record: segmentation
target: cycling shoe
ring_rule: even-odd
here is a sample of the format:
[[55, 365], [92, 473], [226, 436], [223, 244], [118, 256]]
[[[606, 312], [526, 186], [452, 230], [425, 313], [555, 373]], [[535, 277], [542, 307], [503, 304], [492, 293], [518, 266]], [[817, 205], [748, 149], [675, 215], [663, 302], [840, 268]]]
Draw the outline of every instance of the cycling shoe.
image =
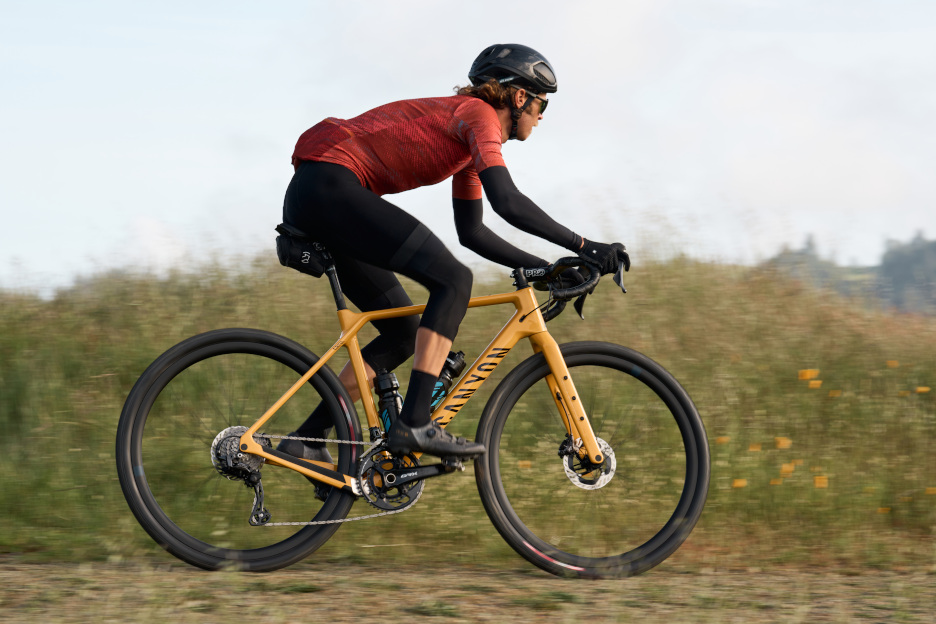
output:
[[[283, 439], [277, 447], [276, 450], [302, 459], [327, 463], [335, 464], [327, 448], [311, 446], [300, 440], [295, 440]], [[315, 491], [315, 498], [322, 501], [326, 500], [333, 487], [306, 476], [307, 480], [314, 485]], [[297, 436], [295, 431], [288, 436]]]
[[398, 420], [391, 427], [388, 438], [388, 444], [390, 451], [396, 454], [408, 454], [414, 452], [418, 452], [440, 457], [475, 457], [485, 453], [484, 445], [458, 437], [453, 436], [434, 421], [420, 427], [411, 427]]

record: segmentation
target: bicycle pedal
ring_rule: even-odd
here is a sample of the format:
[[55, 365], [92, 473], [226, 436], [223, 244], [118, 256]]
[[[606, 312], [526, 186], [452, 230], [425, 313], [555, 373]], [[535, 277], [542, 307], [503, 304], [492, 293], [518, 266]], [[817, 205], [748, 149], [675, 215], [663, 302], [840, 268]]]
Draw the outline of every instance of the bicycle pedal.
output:
[[441, 457], [441, 463], [445, 470], [445, 472], [464, 471], [465, 467], [460, 458], [452, 457]]

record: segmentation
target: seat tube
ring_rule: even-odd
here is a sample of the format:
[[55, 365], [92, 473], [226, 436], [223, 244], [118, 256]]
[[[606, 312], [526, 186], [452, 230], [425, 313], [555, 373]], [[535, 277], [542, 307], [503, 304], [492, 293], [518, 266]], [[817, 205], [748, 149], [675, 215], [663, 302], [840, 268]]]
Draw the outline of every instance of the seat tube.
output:
[[366, 369], [357, 334], [363, 322], [364, 314], [352, 312], [346, 308], [338, 308], [338, 318], [342, 331], [342, 340], [334, 346], [333, 350], [337, 349], [342, 344], [346, 348], [352, 368], [369, 429], [377, 426], [378, 418], [375, 404], [369, 381], [366, 376]]
[[543, 354], [551, 371], [546, 379], [551, 393], [570, 434], [574, 439], [580, 438], [591, 462], [595, 464], [603, 463], [604, 457], [599, 447], [586, 412], [575, 386], [558, 344], [547, 331], [530, 337], [535, 351]]

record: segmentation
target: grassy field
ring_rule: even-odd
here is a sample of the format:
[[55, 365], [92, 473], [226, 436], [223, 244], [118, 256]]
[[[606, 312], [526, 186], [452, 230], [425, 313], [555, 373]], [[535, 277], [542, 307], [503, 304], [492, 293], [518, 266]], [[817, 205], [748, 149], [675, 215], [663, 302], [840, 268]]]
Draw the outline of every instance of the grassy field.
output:
[[[623, 297], [608, 280], [587, 303], [584, 323], [571, 310], [549, 325], [557, 340], [609, 340], [640, 350], [674, 373], [693, 398], [705, 422], [711, 445], [713, 474], [707, 507], [693, 535], [666, 565], [702, 570], [756, 569], [771, 566], [833, 566], [838, 570], [936, 570], [936, 318], [894, 314], [804, 287], [765, 271], [676, 260], [635, 268], [627, 278], [629, 293]], [[7, 434], [2, 439], [0, 496], [3, 518], [0, 551], [25, 562], [164, 562], [170, 559], [138, 526], [124, 502], [115, 473], [113, 444], [120, 408], [136, 378], [165, 349], [196, 332], [235, 326], [263, 328], [290, 337], [321, 354], [335, 339], [333, 306], [326, 284], [258, 260], [235, 272], [207, 266], [196, 276], [179, 274], [160, 279], [151, 276], [99, 275], [47, 301], [12, 292], [0, 293], [0, 422]], [[452, 563], [493, 568], [516, 566], [519, 561], [497, 535], [482, 508], [469, 472], [428, 483], [420, 503], [406, 514], [344, 526], [318, 554], [319, 560], [360, 564], [390, 556], [400, 563], [416, 563], [427, 549], [445, 549]], [[502, 311], [486, 309], [470, 313], [455, 344], [471, 356], [484, 346], [505, 317]], [[473, 436], [484, 400], [481, 396], [452, 426], [458, 434]], [[508, 277], [476, 279], [475, 294], [491, 294], [511, 287]], [[501, 376], [530, 352], [521, 345], [498, 371]]]

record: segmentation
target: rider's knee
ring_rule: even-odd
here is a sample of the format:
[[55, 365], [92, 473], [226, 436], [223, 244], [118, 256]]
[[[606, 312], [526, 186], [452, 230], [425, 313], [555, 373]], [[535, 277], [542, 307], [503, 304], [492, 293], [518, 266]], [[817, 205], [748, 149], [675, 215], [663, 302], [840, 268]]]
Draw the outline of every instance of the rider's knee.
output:
[[471, 295], [471, 291], [473, 282], [473, 274], [465, 265], [459, 262], [455, 261], [452, 267], [451, 279], [450, 284], [453, 291], [452, 299], [454, 305], [460, 308], [466, 308]]
[[422, 324], [450, 339], [454, 339], [461, 321], [465, 315], [470, 297], [473, 278], [470, 270], [460, 263], [452, 259], [440, 273], [434, 287], [430, 289], [430, 301], [432, 305], [428, 306], [422, 320]]

